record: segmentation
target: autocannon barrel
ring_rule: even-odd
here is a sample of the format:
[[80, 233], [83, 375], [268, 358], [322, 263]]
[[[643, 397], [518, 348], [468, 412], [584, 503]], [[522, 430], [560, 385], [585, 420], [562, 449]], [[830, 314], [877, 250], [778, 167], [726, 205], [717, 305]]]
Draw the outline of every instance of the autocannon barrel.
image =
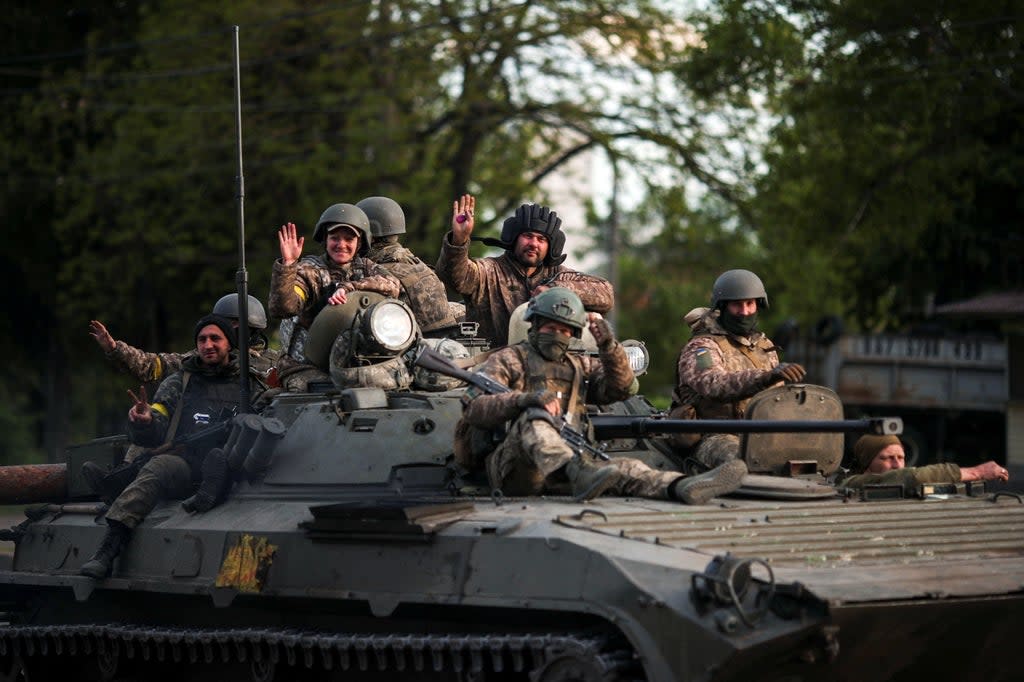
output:
[[598, 414], [589, 416], [596, 440], [608, 440], [618, 438], [638, 438], [661, 434], [684, 433], [830, 433], [861, 432], [877, 434], [902, 434], [902, 419], [893, 417], [852, 420], [692, 420], [650, 417], [637, 417]]

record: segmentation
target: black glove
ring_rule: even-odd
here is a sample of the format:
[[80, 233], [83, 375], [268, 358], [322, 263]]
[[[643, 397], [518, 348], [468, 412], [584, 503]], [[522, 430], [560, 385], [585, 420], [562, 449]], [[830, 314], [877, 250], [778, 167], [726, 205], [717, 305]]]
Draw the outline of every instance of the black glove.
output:
[[776, 367], [771, 371], [771, 375], [773, 382], [782, 381], [789, 383], [794, 383], [799, 382], [806, 376], [806, 371], [802, 365], [795, 363], [782, 363]]
[[525, 409], [531, 407], [535, 407], [544, 408], [550, 402], [557, 399], [556, 394], [549, 390], [543, 390], [530, 393], [522, 393], [516, 397], [516, 406], [521, 409]]

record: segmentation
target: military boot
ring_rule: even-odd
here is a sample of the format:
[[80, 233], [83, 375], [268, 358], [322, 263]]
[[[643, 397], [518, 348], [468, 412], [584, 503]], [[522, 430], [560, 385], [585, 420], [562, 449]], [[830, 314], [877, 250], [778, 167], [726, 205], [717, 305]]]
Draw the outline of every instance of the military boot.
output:
[[712, 498], [735, 491], [741, 486], [743, 477], [748, 473], [746, 465], [742, 460], [731, 460], [699, 475], [679, 478], [672, 483], [669, 490], [669, 497], [689, 504], [700, 505], [705, 504]]
[[608, 464], [600, 466], [585, 460], [580, 456], [575, 456], [566, 466], [566, 473], [571, 485], [572, 493], [575, 501], [586, 501], [599, 496], [617, 483], [620, 477], [619, 471], [615, 466]]
[[99, 580], [108, 577], [111, 572], [113, 561], [121, 552], [124, 546], [131, 537], [132, 529], [122, 523], [108, 519], [108, 529], [97, 552], [80, 569], [80, 574]]
[[202, 481], [196, 493], [182, 502], [181, 506], [190, 513], [205, 512], [215, 507], [222, 495], [228, 482], [228, 459], [224, 451], [218, 448], [210, 451], [204, 459], [202, 466]]

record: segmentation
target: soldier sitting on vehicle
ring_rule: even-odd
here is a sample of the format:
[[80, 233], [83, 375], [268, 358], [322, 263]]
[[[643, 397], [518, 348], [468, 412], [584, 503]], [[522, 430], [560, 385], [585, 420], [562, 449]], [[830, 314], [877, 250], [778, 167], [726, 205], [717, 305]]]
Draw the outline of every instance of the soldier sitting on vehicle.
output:
[[[106, 515], [108, 529], [98, 550], [80, 569], [81, 574], [100, 580], [110, 574], [113, 562], [130, 538], [133, 531], [162, 499], [183, 497], [189, 494], [200, 477], [202, 462], [209, 449], [221, 446], [228, 435], [224, 429], [212, 436], [184, 445], [175, 444], [184, 438], [208, 432], [209, 427], [219, 421], [226, 421], [238, 407], [241, 390], [234, 328], [229, 319], [212, 314], [199, 320], [195, 328], [196, 354], [185, 360], [181, 370], [170, 375], [160, 384], [152, 404], [147, 402], [144, 386], [138, 397], [129, 391], [135, 403], [129, 412], [129, 435], [134, 443], [155, 449], [147, 458], [132, 481], [113, 501]], [[250, 377], [250, 390], [255, 392], [260, 387], [254, 377]]]
[[[677, 383], [668, 416], [679, 419], [742, 419], [749, 399], [757, 393], [781, 382], [799, 382], [805, 375], [804, 367], [794, 363], [779, 363], [776, 346], [757, 327], [759, 310], [769, 307], [764, 284], [757, 275], [747, 270], [729, 270], [719, 276], [713, 286], [710, 308], [696, 308], [684, 318], [693, 331], [693, 337], [680, 352], [677, 364]], [[734, 434], [680, 434], [670, 437], [670, 442], [681, 455], [691, 455], [706, 467], [714, 467], [739, 456], [740, 439]]]
[[859, 438], [853, 448], [854, 461], [850, 474], [837, 481], [837, 486], [847, 488], [861, 488], [867, 485], [902, 485], [905, 490], [913, 490], [922, 484], [933, 483], [939, 484], [975, 481], [1008, 480], [1008, 470], [991, 460], [977, 466], [963, 467], [947, 462], [917, 467], [905, 467], [905, 455], [903, 445], [897, 436], [865, 434]]
[[[491, 487], [512, 495], [556, 493], [568, 486], [576, 500], [590, 499], [605, 493], [677, 500], [701, 505], [713, 497], [737, 490], [747, 470], [743, 461], [732, 461], [700, 476], [686, 477], [677, 472], [658, 471], [635, 459], [619, 458], [599, 462], [585, 452], [575, 453], [559, 432], [564, 421], [575, 430], [585, 429], [586, 403], [603, 405], [628, 398], [635, 377], [625, 353], [602, 316], [586, 312], [578, 295], [567, 289], [555, 286], [532, 298], [525, 317], [531, 323], [528, 340], [496, 350], [475, 371], [512, 390], [490, 394], [472, 385], [463, 396], [463, 422], [478, 429], [497, 430], [509, 425], [504, 440], [484, 460]], [[598, 345], [598, 357], [567, 353], [572, 337], [579, 338], [587, 325]], [[457, 452], [466, 452], [467, 448], [456, 443]]]

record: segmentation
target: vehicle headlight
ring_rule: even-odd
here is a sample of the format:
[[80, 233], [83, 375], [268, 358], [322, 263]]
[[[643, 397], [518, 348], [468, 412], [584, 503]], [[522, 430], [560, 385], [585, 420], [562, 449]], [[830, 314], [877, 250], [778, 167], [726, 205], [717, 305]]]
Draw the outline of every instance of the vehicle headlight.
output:
[[640, 376], [646, 372], [649, 366], [650, 362], [649, 354], [644, 343], [636, 340], [626, 340], [621, 343], [626, 353], [630, 366], [636, 376]]
[[360, 354], [396, 355], [409, 348], [416, 339], [417, 327], [412, 311], [407, 305], [397, 300], [391, 299], [374, 304], [363, 313], [360, 328]]

